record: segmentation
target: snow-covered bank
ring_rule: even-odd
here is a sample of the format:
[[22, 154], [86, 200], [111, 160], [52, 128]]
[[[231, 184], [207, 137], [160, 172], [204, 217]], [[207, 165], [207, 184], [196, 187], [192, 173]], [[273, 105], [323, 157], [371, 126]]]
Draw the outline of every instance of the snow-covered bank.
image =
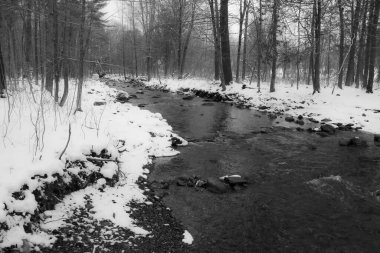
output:
[[[172, 129], [160, 114], [150, 112], [126, 103], [115, 102], [117, 91], [96, 80], [86, 82], [83, 92], [82, 112], [73, 113], [74, 89], [70, 90], [70, 95], [64, 108], [57, 106], [48, 93], [41, 94], [36, 86], [34, 91], [35, 103], [28, 88], [22, 87], [17, 91], [10, 92], [7, 99], [0, 99], [1, 138], [0, 155], [0, 248], [17, 245], [19, 247], [26, 242], [32, 246], [50, 246], [57, 239], [49, 231], [65, 225], [65, 221], [76, 208], [86, 205], [85, 196], [92, 196], [92, 217], [99, 220], [110, 220], [119, 226], [128, 228], [137, 235], [144, 236], [150, 232], [136, 226], [127, 212], [129, 201], [143, 202], [145, 197], [135, 181], [141, 176], [145, 177], [149, 171], [143, 167], [152, 161], [152, 157], [171, 156], [179, 153], [171, 148]], [[83, 174], [89, 175], [95, 172], [98, 179], [88, 187], [73, 193], [61, 200], [56, 196], [60, 203], [52, 211], [41, 207], [36, 197], [37, 194], [42, 198], [47, 195], [43, 192], [47, 185], [55, 182], [59, 179], [69, 184], [72, 179], [83, 179]], [[30, 226], [30, 220], [38, 216], [41, 223]], [[116, 176], [119, 180], [114, 187], [108, 186]], [[31, 227], [30, 231], [26, 231], [25, 227]]]
[[364, 90], [351, 87], [346, 87], [342, 90], [338, 89], [332, 95], [332, 87], [322, 88], [320, 93], [312, 95], [312, 86], [301, 85], [298, 90], [294, 84], [293, 88], [290, 84], [280, 83], [276, 84], [276, 92], [269, 93], [269, 83], [263, 83], [260, 94], [254, 84], [243, 89], [242, 84], [234, 83], [227, 87], [226, 91], [222, 91], [218, 84], [210, 81], [199, 79], [185, 79], [181, 80], [173, 79], [161, 79], [148, 82], [145, 84], [155, 88], [168, 89], [174, 92], [182, 89], [200, 90], [212, 93], [217, 92], [224, 95], [227, 95], [239, 103], [243, 103], [259, 109], [264, 109], [270, 112], [277, 112], [286, 113], [295, 116], [301, 115], [321, 121], [323, 119], [331, 119], [332, 122], [346, 124], [353, 123], [357, 127], [362, 127], [364, 131], [376, 133], [380, 133], [380, 88], [378, 84], [374, 86], [374, 94], [367, 94]]

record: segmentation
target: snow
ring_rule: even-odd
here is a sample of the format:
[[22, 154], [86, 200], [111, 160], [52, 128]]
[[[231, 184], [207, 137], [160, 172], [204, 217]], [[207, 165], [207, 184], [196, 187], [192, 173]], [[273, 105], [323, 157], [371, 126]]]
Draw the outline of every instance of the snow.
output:
[[191, 234], [186, 230], [185, 231], [183, 235], [184, 238], [183, 238], [182, 242], [190, 245], [191, 244], [192, 244], [194, 240]]
[[151, 87], [168, 89], [175, 92], [181, 89], [192, 89], [201, 90], [209, 92], [217, 92], [227, 95], [235, 100], [257, 108], [264, 106], [270, 107], [267, 111], [274, 112], [284, 112], [293, 116], [302, 115], [306, 117], [311, 117], [319, 121], [326, 118], [331, 119], [332, 122], [345, 124], [352, 123], [357, 127], [362, 127], [364, 131], [375, 133], [380, 133], [380, 85], [375, 83], [374, 94], [367, 94], [364, 90], [351, 87], [345, 87], [341, 90], [336, 88], [332, 95], [332, 87], [321, 87], [321, 93], [312, 94], [312, 86], [300, 85], [298, 91], [295, 85], [280, 82], [276, 83], [276, 92], [269, 93], [269, 83], [262, 83], [261, 91], [259, 94], [255, 83], [248, 85], [246, 89], [242, 89], [243, 84], [233, 83], [226, 87], [226, 91], [222, 91], [218, 83], [202, 79], [185, 79], [181, 80], [173, 79], [162, 79], [159, 81], [154, 79], [146, 84]]
[[[91, 214], [94, 219], [111, 221], [117, 226], [125, 227], [141, 237], [150, 233], [134, 225], [134, 220], [127, 214], [129, 201], [145, 202], [143, 192], [135, 183], [140, 176], [145, 177], [149, 171], [143, 167], [152, 162], [152, 157], [171, 156], [179, 153], [171, 147], [171, 137], [176, 136], [162, 115], [143, 110], [128, 103], [122, 104], [115, 101], [118, 91], [105, 85], [99, 81], [88, 80], [83, 87], [82, 112], [73, 113], [75, 108], [75, 92], [73, 83], [66, 103], [63, 107], [59, 107], [48, 92], [41, 92], [37, 86], [33, 87], [36, 102], [34, 102], [28, 87], [18, 85], [17, 90], [10, 90], [7, 99], [0, 99], [0, 118], [1, 122], [0, 135], [0, 224], [6, 224], [9, 229], [0, 231], [0, 248], [16, 245], [20, 247], [24, 238], [35, 247], [52, 245], [56, 239], [49, 231], [66, 225], [64, 219], [72, 214], [75, 208], [84, 207], [86, 202], [85, 196], [91, 196], [93, 208]], [[66, 161], [83, 161], [86, 165], [85, 172], [98, 171], [108, 180], [119, 172], [120, 180], [115, 187], [106, 186], [106, 179], [100, 179], [93, 185], [68, 195], [53, 210], [47, 211], [43, 216], [47, 218], [41, 222], [41, 228], [36, 227], [31, 235], [24, 232], [23, 225], [29, 222], [32, 214], [39, 208], [32, 191], [41, 189], [46, 184], [56, 181], [54, 174], [60, 174], [65, 182], [72, 180], [68, 173], [77, 174], [82, 170], [76, 166], [66, 169]], [[93, 152], [99, 154], [103, 151], [110, 156], [109, 161], [101, 168], [88, 161], [86, 157]], [[67, 150], [63, 153], [61, 161], [59, 158], [67, 142], [71, 126], [71, 135]], [[11, 195], [15, 192], [20, 192], [22, 197], [17, 199]], [[95, 106], [93, 102], [105, 102], [105, 105]], [[10, 214], [14, 211], [22, 215]]]

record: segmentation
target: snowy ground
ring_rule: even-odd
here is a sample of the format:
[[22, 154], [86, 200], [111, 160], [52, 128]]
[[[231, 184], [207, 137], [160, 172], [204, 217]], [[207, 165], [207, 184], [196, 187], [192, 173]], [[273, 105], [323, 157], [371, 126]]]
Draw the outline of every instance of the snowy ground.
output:
[[[83, 92], [82, 112], [73, 113], [75, 92], [71, 90], [66, 104], [63, 108], [56, 105], [49, 94], [41, 92], [34, 86], [35, 103], [29, 88], [20, 86], [17, 91], [9, 91], [8, 98], [0, 100], [1, 139], [0, 154], [0, 248], [15, 246], [20, 247], [25, 244], [34, 248], [50, 246], [55, 242], [56, 238], [50, 231], [65, 226], [65, 218], [70, 217], [75, 210], [86, 205], [86, 198], [90, 195], [92, 204], [91, 219], [112, 221], [115, 225], [129, 229], [137, 236], [147, 236], [150, 232], [135, 225], [128, 212], [130, 202], [145, 202], [143, 192], [135, 182], [140, 176], [145, 177], [149, 171], [142, 166], [151, 163], [153, 157], [164, 156], [172, 156], [179, 153], [171, 148], [172, 129], [160, 114], [150, 112], [126, 103], [114, 102], [118, 92], [98, 81], [91, 80], [86, 82]], [[68, 182], [81, 173], [89, 174], [95, 171], [103, 175], [94, 184], [66, 196], [52, 210], [39, 214], [40, 207], [32, 191], [42, 191], [46, 185], [56, 182], [58, 174], [63, 180]], [[40, 224], [33, 224], [32, 229], [33, 233], [27, 233], [25, 229], [34, 213], [40, 218]], [[93, 154], [106, 156], [108, 161], [92, 162]], [[114, 187], [109, 186], [109, 182], [117, 175], [119, 179]], [[63, 152], [70, 136], [70, 140], [67, 149]], [[185, 240], [190, 241], [189, 237], [186, 233]], [[94, 102], [101, 102], [97, 107]]]
[[380, 133], [380, 88], [379, 84], [375, 85], [374, 90], [374, 94], [367, 94], [364, 90], [351, 87], [344, 87], [344, 90], [336, 89], [332, 95], [332, 87], [322, 87], [321, 93], [312, 95], [312, 86], [300, 85], [298, 91], [295, 85], [293, 87], [289, 84], [283, 83], [277, 83], [276, 92], [272, 93], [269, 92], [269, 83], [262, 83], [261, 91], [259, 94], [255, 83], [242, 90], [242, 84], [234, 83], [227, 87], [226, 91], [222, 92], [218, 84], [206, 80], [188, 79], [181, 80], [173, 79], [162, 79], [160, 80], [153, 80], [146, 84], [152, 87], [168, 89], [172, 91], [177, 91], [183, 89], [190, 89], [201, 90], [209, 92], [217, 92], [227, 95], [236, 101], [258, 108], [266, 108], [265, 111], [286, 113], [294, 116], [303, 115], [304, 117], [311, 118], [321, 121], [323, 119], [331, 119], [332, 122], [346, 124], [353, 123], [357, 127], [362, 127], [364, 131], [376, 133]]

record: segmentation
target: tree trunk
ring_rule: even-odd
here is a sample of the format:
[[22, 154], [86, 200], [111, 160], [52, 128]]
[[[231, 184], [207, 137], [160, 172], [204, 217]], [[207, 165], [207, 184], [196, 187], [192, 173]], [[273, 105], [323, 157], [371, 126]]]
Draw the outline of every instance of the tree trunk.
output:
[[344, 9], [343, 5], [342, 0], [338, 0], [339, 15], [340, 21], [340, 37], [339, 52], [339, 56], [338, 75], [338, 88], [342, 89], [343, 74], [343, 70], [344, 52]]
[[321, 5], [321, 1], [323, 0], [315, 0], [315, 2], [317, 1], [316, 11], [315, 28], [315, 72], [313, 86], [313, 94], [316, 92], [320, 93], [320, 73], [321, 43], [321, 10], [322, 12]]
[[278, 20], [278, 16], [277, 11], [278, 13], [278, 8], [279, 0], [274, 0], [273, 6], [272, 19], [272, 48], [273, 46], [272, 53], [272, 71], [271, 75], [270, 92], [275, 92], [276, 71], [277, 67], [277, 32]]
[[[1, 39], [0, 42], [0, 98], [4, 97], [4, 91], [6, 88], [6, 81], [4, 65], [3, 57], [2, 52], [1, 43]], [[1, 10], [0, 13], [0, 31], [1, 29], [2, 23]]]
[[297, 42], [297, 61], [296, 65], [297, 71], [297, 75], [296, 80], [297, 84], [297, 91], [299, 87], [300, 77], [300, 42], [300, 30], [301, 6], [301, 0], [299, 3], [298, 10], [298, 14], [297, 31], [298, 35]]
[[46, 76], [45, 84], [46, 90], [52, 93], [53, 91], [54, 68], [53, 61], [54, 55], [54, 51], [53, 47], [54, 43], [53, 38], [54, 38], [53, 31], [53, 1], [48, 1], [46, 5], [47, 6], [46, 11], [47, 16], [45, 16], [45, 48], [46, 52], [45, 63], [46, 67], [45, 78]]
[[180, 73], [181, 79], [183, 76], [185, 63], [187, 52], [188, 47], [190, 42], [192, 30], [193, 30], [194, 24], [195, 16], [196, 0], [193, 0], [192, 5], [192, 14], [190, 24], [185, 42], [184, 42], [182, 55], [181, 60]]
[[134, 53], [134, 57], [135, 77], [138, 77], [138, 68], [137, 51], [137, 45], [136, 36], [135, 19], [134, 2], [132, 2], [132, 18], [133, 36], [133, 41]]
[[261, 86], [261, 59], [262, 54], [261, 50], [262, 44], [261, 39], [262, 41], [262, 0], [259, 0], [259, 22], [257, 38], [258, 39], [257, 52], [257, 84], [258, 92], [260, 92]]
[[239, 71], [240, 65], [241, 49], [242, 39], [243, 25], [246, 9], [247, 4], [247, 0], [244, 0], [244, 9], [243, 6], [243, 0], [240, 0], [240, 9], [239, 13], [240, 13], [239, 23], [239, 27], [238, 46], [237, 52], [236, 71], [236, 82], [239, 82]]
[[367, 93], [373, 93], [374, 72], [375, 68], [375, 63], [377, 47], [376, 39], [377, 33], [377, 28], [379, 17], [380, 5], [380, 1], [378, 0], [372, 0], [375, 2], [374, 5], [374, 11], [373, 18], [370, 24], [371, 25], [370, 30], [371, 37], [371, 41], [370, 46], [371, 44], [370, 50], [369, 69], [367, 85], [366, 90]]
[[222, 62], [224, 79], [224, 83], [225, 85], [229, 85], [232, 80], [232, 76], [230, 52], [229, 32], [228, 21], [228, 0], [221, 0], [220, 5], [220, 28], [221, 40]]
[[78, 88], [76, 106], [76, 111], [82, 111], [81, 104], [82, 95], [82, 91], [84, 75], [84, 58], [85, 54], [84, 37], [84, 29], [86, 18], [86, 0], [82, 0], [81, 9], [81, 19], [79, 35], [79, 44], [80, 50], [79, 59]]
[[367, 87], [369, 70], [369, 65], [371, 54], [370, 56], [371, 50], [371, 45], [372, 41], [371, 36], [372, 36], [371, 29], [374, 16], [375, 4], [376, 0], [371, 0], [370, 4], [369, 15], [368, 23], [367, 28], [367, 38], [365, 55], [364, 64], [363, 84], [364, 89], [365, 88]]
[[355, 80], [355, 87], [358, 88], [360, 87], [360, 82], [364, 81], [363, 80], [363, 64], [364, 58], [363, 53], [366, 51], [364, 50], [365, 44], [366, 24], [367, 15], [368, 7], [368, 1], [364, 1], [363, 3], [364, 5], [362, 13], [362, 25], [361, 29], [359, 42], [358, 57], [357, 67], [356, 71]]
[[220, 78], [220, 44], [218, 30], [218, 24], [216, 20], [216, 13], [214, 12], [219, 11], [216, 9], [215, 11], [214, 6], [214, 0], [208, 0], [210, 8], [211, 18], [212, 24], [212, 28], [214, 40], [214, 80], [219, 80]]
[[354, 83], [355, 63], [356, 44], [357, 38], [357, 33], [359, 25], [359, 21], [361, 4], [361, 0], [357, 0], [356, 2], [356, 6], [353, 20], [352, 21], [351, 41], [351, 45], [350, 47], [348, 63], [347, 68], [347, 72], [345, 84], [346, 86], [350, 86]]
[[242, 80], [246, 79], [245, 78], [246, 73], [247, 55], [247, 49], [248, 31], [249, 14], [249, 10], [250, 0], [246, 9], [246, 13], [244, 33], [244, 39], [243, 54], [242, 71]]
[[32, 14], [32, 0], [27, 0], [26, 3], [27, 10], [26, 11], [25, 30], [25, 48], [24, 46], [25, 52], [25, 60], [28, 70], [30, 66], [31, 68], [32, 48], [32, 22], [31, 18]]
[[68, 35], [68, 28], [67, 24], [68, 14], [68, 1], [70, 0], [65, 0], [65, 13], [63, 39], [63, 71], [64, 87], [64, 91], [60, 103], [61, 108], [65, 103], [67, 99], [68, 95], [69, 84], [68, 81], [69, 69], [68, 54], [69, 56], [68, 47], [68, 42], [69, 44]]
[[53, 0], [53, 29], [54, 39], [53, 37], [54, 45], [54, 57], [53, 61], [54, 69], [55, 92], [55, 102], [59, 103], [58, 102], [59, 97], [59, 76], [60, 72], [58, 58], [58, 50], [59, 52], [58, 43], [58, 15], [57, 4], [57, 0]]
[[34, 0], [34, 70], [35, 84], [38, 85], [38, 81], [39, 73], [38, 69], [39, 65], [38, 56], [38, 30], [39, 16], [38, 11], [37, 0]]
[[178, 0], [179, 5], [178, 22], [178, 36], [177, 40], [178, 40], [177, 59], [177, 63], [178, 79], [182, 79], [181, 67], [182, 43], [182, 28], [183, 10], [184, 0]]

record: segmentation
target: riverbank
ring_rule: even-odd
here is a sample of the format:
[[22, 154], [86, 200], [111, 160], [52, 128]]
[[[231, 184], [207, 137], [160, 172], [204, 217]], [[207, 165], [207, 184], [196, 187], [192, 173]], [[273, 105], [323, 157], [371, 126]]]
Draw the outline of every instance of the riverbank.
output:
[[[75, 103], [75, 85], [72, 84], [67, 102], [64, 107], [59, 107], [47, 92], [41, 92], [38, 87], [33, 87], [33, 93], [26, 87], [17, 87], [17, 90], [9, 91], [7, 98], [0, 99], [0, 115], [4, 125], [1, 129], [2, 143], [0, 150], [1, 175], [0, 180], [0, 248], [29, 248], [37, 251], [43, 248], [55, 247], [57, 243], [69, 240], [82, 243], [80, 250], [92, 250], [95, 244], [104, 251], [111, 246], [122, 242], [131, 244], [137, 238], [153, 237], [156, 233], [138, 218], [143, 206], [151, 205], [149, 190], [137, 181], [146, 178], [149, 171], [145, 166], [151, 163], [154, 157], [173, 156], [179, 153], [172, 146], [172, 137], [183, 140], [174, 134], [172, 129], [160, 114], [147, 111], [127, 103], [128, 94], [119, 92], [96, 80], [87, 80], [83, 89], [82, 112], [74, 113]], [[116, 228], [127, 231], [129, 236], [111, 239], [103, 235], [92, 240], [92, 245], [81, 241], [78, 237], [84, 237], [69, 231], [65, 236], [60, 234], [79, 223], [74, 218], [85, 210], [85, 221], [94, 223], [107, 222], [110, 229]], [[178, 239], [177, 245], [181, 245], [184, 231], [174, 220], [170, 223], [175, 225], [175, 234], [167, 235]], [[175, 239], [167, 238], [169, 242]]]

